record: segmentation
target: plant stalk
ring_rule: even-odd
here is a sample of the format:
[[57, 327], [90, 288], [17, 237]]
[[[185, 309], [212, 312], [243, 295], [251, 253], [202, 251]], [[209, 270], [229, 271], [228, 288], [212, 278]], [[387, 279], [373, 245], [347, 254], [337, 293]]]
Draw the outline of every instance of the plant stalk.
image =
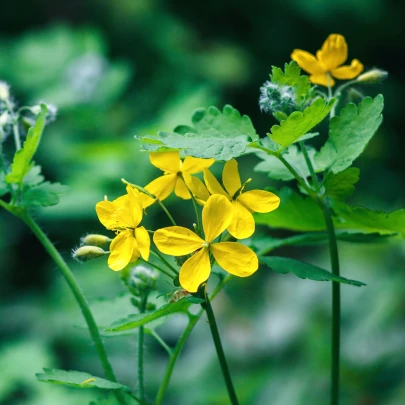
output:
[[[340, 283], [336, 282], [332, 282], [332, 325], [331, 348], [332, 359], [331, 372], [331, 405], [339, 405], [339, 394], [340, 372], [340, 328], [341, 308], [340, 287]], [[336, 275], [340, 275], [338, 251], [336, 235], [331, 213], [329, 206], [326, 201], [320, 201], [319, 204], [322, 210], [324, 217], [328, 235], [332, 273]]]
[[[139, 326], [138, 343], [138, 394], [141, 401], [144, 402], [145, 398], [144, 391], [144, 380], [143, 357], [144, 335], [145, 333], [144, 326]], [[146, 293], [142, 299], [139, 308], [141, 314], [145, 312], [148, 298], [148, 293]]]
[[232, 405], [238, 405], [239, 403], [237, 397], [236, 392], [234, 388], [229, 369], [223, 348], [215, 318], [213, 310], [209, 299], [206, 294], [205, 301], [202, 305], [205, 309], [207, 314], [208, 321], [220, 364], [227, 388], [230, 401]]
[[[103, 368], [105, 375], [110, 381], [117, 382], [117, 379], [107, 356], [107, 353], [102, 340], [96, 323], [83, 292], [67, 264], [53, 244], [32, 217], [26, 212], [19, 214], [20, 217], [32, 231], [41, 243], [45, 249], [57, 265], [70, 288], [76, 300], [80, 307], [88, 327], [92, 339]], [[123, 392], [119, 390], [114, 390], [116, 396], [120, 403], [124, 405], [126, 402]]]

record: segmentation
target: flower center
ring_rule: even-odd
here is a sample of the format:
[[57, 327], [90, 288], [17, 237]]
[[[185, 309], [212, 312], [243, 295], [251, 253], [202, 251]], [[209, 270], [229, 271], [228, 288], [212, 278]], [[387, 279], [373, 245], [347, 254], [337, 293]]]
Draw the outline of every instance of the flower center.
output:
[[210, 245], [210, 243], [206, 241], [202, 244], [203, 249], [204, 248], [208, 248]]

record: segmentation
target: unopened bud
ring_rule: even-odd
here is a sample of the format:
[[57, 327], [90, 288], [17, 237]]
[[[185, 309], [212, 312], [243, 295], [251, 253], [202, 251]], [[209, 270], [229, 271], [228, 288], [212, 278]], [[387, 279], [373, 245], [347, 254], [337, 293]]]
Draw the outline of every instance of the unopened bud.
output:
[[134, 296], [142, 297], [145, 293], [149, 293], [151, 291], [156, 290], [156, 287], [158, 275], [155, 271], [144, 265], [139, 265], [129, 269], [125, 269], [121, 272], [121, 276], [124, 282]]
[[10, 87], [6, 82], [2, 81], [0, 81], [0, 100], [5, 101], [9, 99], [10, 95], [9, 91]]
[[87, 245], [101, 247], [103, 247], [109, 244], [109, 243], [113, 240], [108, 237], [103, 235], [97, 234], [89, 234], [81, 238], [81, 240], [82, 244]]
[[293, 88], [291, 86], [275, 84], [267, 80], [260, 89], [260, 93], [259, 104], [261, 110], [267, 113], [273, 113], [279, 112], [278, 116], [288, 116], [297, 109], [296, 104], [296, 95]]
[[79, 261], [83, 261], [82, 262], [98, 258], [105, 255], [109, 253], [109, 252], [104, 251], [102, 248], [94, 246], [82, 246], [77, 249], [73, 251], [72, 256]]
[[388, 75], [388, 72], [384, 70], [375, 68], [358, 76], [356, 80], [357, 82], [368, 83], [372, 84], [375, 83], [379, 83], [383, 81]]
[[10, 116], [8, 112], [6, 111], [0, 115], [0, 126], [3, 127], [9, 123], [10, 121]]

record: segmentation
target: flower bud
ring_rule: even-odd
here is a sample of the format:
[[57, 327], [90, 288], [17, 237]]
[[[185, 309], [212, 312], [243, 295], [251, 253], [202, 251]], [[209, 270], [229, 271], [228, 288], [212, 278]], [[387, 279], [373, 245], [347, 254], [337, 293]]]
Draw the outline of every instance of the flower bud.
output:
[[109, 243], [113, 240], [108, 237], [103, 235], [97, 234], [89, 234], [81, 238], [81, 240], [82, 244], [87, 245], [95, 246], [99, 247], [103, 247], [109, 244]]
[[270, 81], [266, 81], [260, 89], [261, 94], [259, 100], [259, 105], [261, 110], [267, 113], [275, 113], [279, 112], [288, 116], [297, 109], [296, 104], [296, 95], [293, 88], [290, 86], [285, 85], [283, 86], [272, 83]]
[[139, 297], [143, 296], [151, 291], [156, 290], [156, 285], [157, 283], [158, 273], [146, 266], [142, 264], [129, 269], [124, 269], [121, 273], [122, 279], [129, 289], [134, 296]]
[[6, 82], [2, 81], [0, 81], [0, 99], [1, 101], [5, 101], [9, 99], [10, 95], [9, 91], [10, 87]]
[[98, 258], [105, 255], [109, 253], [109, 252], [104, 251], [102, 248], [94, 246], [82, 246], [77, 249], [73, 251], [72, 256], [79, 261], [83, 261], [82, 262]]
[[0, 126], [3, 127], [7, 125], [10, 121], [10, 116], [8, 112], [6, 111], [0, 115]]
[[358, 76], [356, 80], [357, 82], [373, 84], [382, 82], [388, 75], [388, 72], [381, 69], [375, 68]]

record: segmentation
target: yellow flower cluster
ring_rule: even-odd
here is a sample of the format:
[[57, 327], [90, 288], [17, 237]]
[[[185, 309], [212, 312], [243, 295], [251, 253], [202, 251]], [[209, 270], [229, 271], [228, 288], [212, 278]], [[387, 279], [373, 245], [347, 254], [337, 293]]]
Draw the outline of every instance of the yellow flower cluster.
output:
[[[255, 225], [252, 212], [270, 212], [278, 207], [280, 200], [275, 194], [262, 190], [244, 191], [250, 179], [242, 185], [236, 160], [229, 161], [225, 164], [222, 176], [223, 188], [208, 168], [214, 163], [214, 159], [202, 159], [187, 157], [182, 162], [178, 152], [150, 153], [151, 163], [163, 171], [164, 175], [154, 180], [144, 188], [157, 198], [155, 199], [127, 185], [127, 194], [111, 202], [106, 200], [96, 204], [96, 211], [100, 221], [107, 229], [115, 231], [117, 236], [111, 242], [108, 266], [117, 272], [140, 257], [148, 261], [150, 250], [150, 240], [148, 232], [144, 227], [139, 227], [144, 209], [150, 206], [158, 198], [161, 202], [174, 191], [177, 196], [185, 200], [195, 198], [202, 206], [202, 226], [203, 236], [181, 226], [173, 226], [160, 229], [154, 232], [153, 240], [156, 246], [162, 253], [174, 256], [186, 256], [186, 260], [180, 269], [179, 279], [182, 287], [190, 292], [197, 292], [199, 285], [208, 280], [214, 260], [225, 270], [232, 274], [243, 277], [253, 274], [258, 268], [258, 258], [252, 250], [240, 243], [219, 240], [226, 229], [236, 239], [245, 239], [254, 233]], [[203, 171], [205, 184], [197, 177], [191, 176]]]

